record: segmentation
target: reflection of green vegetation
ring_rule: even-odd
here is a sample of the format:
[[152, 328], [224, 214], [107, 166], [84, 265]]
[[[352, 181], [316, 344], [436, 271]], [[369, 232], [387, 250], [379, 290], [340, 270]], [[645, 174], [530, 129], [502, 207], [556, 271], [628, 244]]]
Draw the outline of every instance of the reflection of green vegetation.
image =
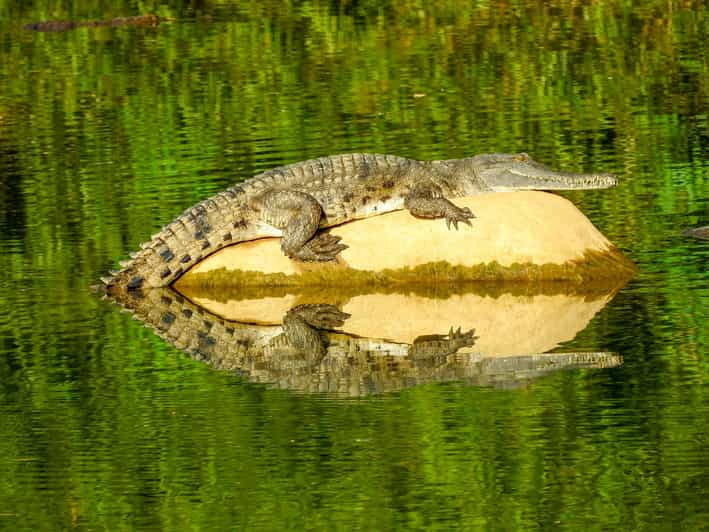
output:
[[[709, 27], [709, 11], [701, 1], [495, 2], [330, 2], [156, 2], [0, 2], [0, 346], [0, 529], [334, 528], [347, 523], [366, 529], [431, 527], [554, 528], [558, 521], [589, 529], [699, 527], [706, 522], [708, 383], [705, 275], [703, 244], [673, 241], [683, 227], [708, 221], [709, 68], [705, 48]], [[84, 288], [158, 227], [206, 195], [269, 166], [325, 154], [352, 150], [385, 152], [420, 158], [450, 158], [488, 151], [524, 151], [557, 168], [618, 171], [624, 181], [616, 191], [573, 194], [574, 201], [640, 265], [642, 275], [572, 346], [612, 342], [627, 362], [618, 371], [559, 375], [528, 392], [471, 390], [457, 385], [423, 387], [374, 401], [340, 404], [247, 386], [229, 386], [230, 377], [211, 373], [90, 297]], [[22, 24], [49, 19], [102, 19], [150, 12], [180, 20], [157, 28], [85, 29], [61, 35], [22, 31]]]
[[259, 286], [274, 287], [282, 286], [299, 287], [308, 286], [362, 288], [400, 288], [418, 284], [445, 285], [475, 282], [547, 282], [556, 281], [561, 284], [560, 291], [564, 291], [567, 285], [575, 285], [575, 293], [583, 293], [586, 288], [588, 293], [598, 292], [598, 285], [614, 287], [630, 279], [636, 272], [635, 265], [614, 248], [605, 252], [587, 251], [581, 259], [558, 264], [554, 263], [537, 264], [531, 263], [516, 263], [506, 266], [494, 262], [467, 266], [453, 265], [445, 261], [434, 262], [412, 267], [374, 271], [353, 269], [340, 264], [319, 264], [295, 274], [219, 269], [202, 272], [189, 272], [178, 280], [176, 287], [201, 288], [238, 288]]
[[[627, 283], [627, 278], [600, 279], [583, 283], [564, 281], [487, 281], [456, 281], [435, 283], [425, 282], [407, 282], [397, 279], [390, 283], [365, 277], [357, 282], [306, 284], [295, 282], [290, 283], [268, 284], [261, 282], [253, 284], [235, 282], [234, 272], [227, 274], [219, 270], [214, 272], [215, 276], [202, 279], [198, 278], [177, 283], [174, 287], [178, 292], [192, 299], [202, 297], [221, 302], [268, 298], [279, 298], [291, 294], [296, 295], [305, 302], [337, 302], [360, 295], [377, 293], [384, 294], [412, 294], [435, 299], [446, 299], [453, 296], [471, 293], [494, 298], [507, 294], [518, 296], [553, 295], [579, 295], [589, 301], [602, 297], [611, 297]], [[244, 272], [244, 281], [254, 281], [253, 272]]]

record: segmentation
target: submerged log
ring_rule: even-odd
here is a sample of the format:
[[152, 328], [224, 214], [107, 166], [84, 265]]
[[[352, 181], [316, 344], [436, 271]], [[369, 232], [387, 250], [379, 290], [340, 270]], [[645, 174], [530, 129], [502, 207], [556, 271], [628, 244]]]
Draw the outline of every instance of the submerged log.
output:
[[599, 280], [629, 279], [637, 269], [569, 200], [554, 194], [530, 191], [507, 193], [489, 193], [453, 200], [458, 206], [469, 207], [476, 216], [471, 227], [463, 225], [457, 230], [447, 228], [443, 220], [420, 220], [403, 210], [344, 224], [329, 230], [349, 246], [334, 263], [303, 263], [292, 260], [282, 255], [278, 238], [268, 238], [227, 247], [200, 262], [177, 281], [176, 287], [220, 285], [243, 286], [254, 285], [383, 284], [418, 282], [499, 280], [531, 281], [536, 280], [561, 280], [583, 283]]

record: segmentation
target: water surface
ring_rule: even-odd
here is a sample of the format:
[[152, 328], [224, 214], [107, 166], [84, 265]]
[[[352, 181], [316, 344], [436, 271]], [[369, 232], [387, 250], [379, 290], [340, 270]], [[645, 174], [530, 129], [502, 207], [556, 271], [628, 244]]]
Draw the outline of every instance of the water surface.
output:
[[[458, 3], [376, 2], [140, 3], [140, 9], [178, 20], [155, 27], [87, 28], [44, 34], [23, 29], [24, 24], [50, 19], [101, 19], [140, 14], [134, 2], [114, 2], [106, 12], [95, 2], [0, 2], [0, 530], [312, 529], [701, 529], [709, 519], [709, 302], [709, 243], [680, 236], [683, 228], [709, 224], [709, 10], [700, 2], [556, 2]], [[623, 182], [614, 190], [566, 194], [639, 268], [639, 275], [551, 352], [617, 353], [623, 364], [548, 372], [515, 384], [440, 378], [353, 397], [274, 386], [194, 359], [89, 290], [92, 283], [183, 209], [231, 184], [273, 166], [328, 154], [355, 151], [382, 152], [417, 158], [453, 158], [494, 151], [523, 151], [558, 169], [617, 172]]]

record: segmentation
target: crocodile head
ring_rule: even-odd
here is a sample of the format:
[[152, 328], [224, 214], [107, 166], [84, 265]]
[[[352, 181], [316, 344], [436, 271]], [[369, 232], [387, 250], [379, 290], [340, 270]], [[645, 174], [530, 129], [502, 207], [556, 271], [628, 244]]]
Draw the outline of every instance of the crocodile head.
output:
[[570, 190], [610, 188], [617, 185], [617, 179], [613, 174], [599, 173], [577, 173], [558, 171], [553, 170], [533, 160], [525, 153], [518, 154], [483, 154], [465, 160], [468, 164], [468, 176], [472, 173], [476, 182], [475, 186], [498, 192], [522, 190]]

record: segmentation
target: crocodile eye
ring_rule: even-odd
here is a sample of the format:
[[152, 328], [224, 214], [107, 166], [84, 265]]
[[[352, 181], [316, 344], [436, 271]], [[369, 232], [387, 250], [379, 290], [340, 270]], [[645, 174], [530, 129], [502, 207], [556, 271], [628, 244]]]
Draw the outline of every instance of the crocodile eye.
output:
[[530, 156], [526, 153], [520, 153], [515, 156], [514, 159], [521, 162], [526, 162], [530, 160]]

